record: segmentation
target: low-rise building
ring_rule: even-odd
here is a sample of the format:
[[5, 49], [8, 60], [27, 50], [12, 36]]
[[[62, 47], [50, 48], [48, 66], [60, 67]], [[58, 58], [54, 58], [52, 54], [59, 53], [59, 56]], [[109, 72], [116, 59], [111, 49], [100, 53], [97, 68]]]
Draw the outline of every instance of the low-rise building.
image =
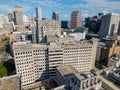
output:
[[[74, 68], [70, 65], [66, 66], [63, 66], [57, 67], [56, 79], [56, 83], [57, 82], [59, 86], [65, 85], [67, 85], [65, 86], [70, 88], [70, 90], [89, 90], [93, 89], [97, 90], [101, 88], [101, 85], [102, 81], [98, 78], [97, 74], [93, 71], [83, 72], [79, 72]], [[66, 88], [65, 90], [67, 90]]]
[[81, 41], [79, 40], [85, 39], [85, 38], [88, 33], [88, 28], [87, 28], [81, 27], [83, 28], [77, 28], [71, 33], [68, 34], [73, 37], [74, 37], [76, 41]]
[[120, 67], [120, 57], [118, 56], [114, 56], [110, 58], [109, 57], [108, 63], [108, 67], [115, 66], [116, 67]]
[[0, 79], [0, 90], [22, 90], [21, 87], [21, 80], [19, 75], [11, 75], [13, 76], [9, 76], [1, 78]]

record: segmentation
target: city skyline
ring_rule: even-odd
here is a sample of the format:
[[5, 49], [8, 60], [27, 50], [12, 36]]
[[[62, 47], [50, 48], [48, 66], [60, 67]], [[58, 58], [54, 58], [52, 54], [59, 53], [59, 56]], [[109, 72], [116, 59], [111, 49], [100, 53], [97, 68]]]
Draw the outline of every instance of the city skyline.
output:
[[0, 6], [1, 4], [0, 10], [0, 14], [4, 14], [7, 15], [9, 13], [14, 11], [14, 8], [15, 6], [19, 6], [23, 7], [24, 14], [28, 16], [33, 16], [34, 14], [34, 18], [36, 16], [35, 12], [35, 8], [38, 7], [42, 9], [42, 14], [43, 18], [53, 19], [52, 18], [52, 14], [54, 11], [58, 12], [60, 19], [61, 20], [66, 20], [70, 21], [71, 17], [71, 15], [72, 11], [77, 10], [82, 12], [82, 15], [83, 19], [89, 16], [97, 15], [99, 12], [104, 13], [116, 13], [120, 14], [120, 7], [119, 9], [120, 1], [118, 0], [96, 0], [98, 1], [90, 0], [71, 0], [68, 2], [69, 1], [53, 0], [15, 0], [5, 1], [7, 0], [3, 1], [4, 0], [0, 1]]

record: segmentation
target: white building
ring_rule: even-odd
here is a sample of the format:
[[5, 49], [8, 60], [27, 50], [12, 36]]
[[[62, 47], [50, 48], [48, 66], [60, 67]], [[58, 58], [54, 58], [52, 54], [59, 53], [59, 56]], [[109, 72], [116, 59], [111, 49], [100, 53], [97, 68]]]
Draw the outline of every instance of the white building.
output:
[[118, 14], [113, 13], [109, 13], [107, 14], [102, 17], [100, 29], [100, 33], [99, 34], [101, 38], [111, 38], [113, 36], [118, 34], [119, 25], [120, 17], [119, 19], [120, 15]]
[[8, 23], [8, 17], [2, 14], [0, 14], [0, 28], [3, 28], [3, 24]]
[[108, 67], [115, 66], [116, 67], [120, 67], [120, 57], [118, 56], [113, 57], [115, 56], [111, 57], [108, 61]]
[[27, 16], [23, 14], [23, 24], [26, 26], [28, 26], [30, 22], [28, 16]]
[[77, 28], [73, 31], [74, 32], [69, 34], [69, 35], [74, 37], [76, 41], [81, 41], [79, 40], [85, 39], [86, 35], [88, 32], [88, 28]]

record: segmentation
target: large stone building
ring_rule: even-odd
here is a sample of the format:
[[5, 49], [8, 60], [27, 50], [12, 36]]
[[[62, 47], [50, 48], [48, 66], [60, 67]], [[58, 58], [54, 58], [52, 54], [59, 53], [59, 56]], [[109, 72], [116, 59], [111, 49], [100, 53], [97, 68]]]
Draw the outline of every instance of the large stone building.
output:
[[118, 35], [119, 24], [120, 20], [119, 18], [120, 16], [118, 14], [110, 13], [111, 14], [107, 14], [102, 17], [100, 29], [100, 34], [99, 34], [101, 38], [110, 38], [115, 35]]
[[105, 46], [102, 47], [101, 52], [100, 58], [100, 62], [106, 62], [107, 65], [109, 59], [110, 58], [115, 55], [120, 55], [120, 44], [118, 43], [120, 43], [119, 39], [120, 41], [119, 36], [117, 40], [114, 40], [106, 42]]
[[17, 6], [16, 5], [14, 14], [15, 16], [15, 24], [18, 25], [23, 25], [23, 8], [19, 6]]
[[1, 78], [0, 79], [0, 90], [22, 90], [21, 87], [21, 79], [19, 75], [11, 75], [13, 76], [9, 76]]
[[44, 80], [55, 76], [56, 70], [55, 68], [62, 65], [71, 65], [79, 71], [79, 72], [84, 71], [88, 71], [92, 69], [94, 69], [95, 59], [96, 54], [97, 42], [96, 40], [92, 40], [88, 41], [76, 42], [67, 43], [69, 42], [63, 43], [56, 42], [52, 42], [49, 44], [32, 44], [29, 42], [28, 41], [24, 42], [17, 42], [13, 44], [13, 50], [17, 74], [21, 74], [22, 78], [21, 76], [22, 84], [25, 85], [26, 85], [35, 81], [36, 80]]
[[[57, 67], [56, 77], [56, 81], [59, 86], [64, 86], [62, 85], [66, 86], [62, 88], [64, 89], [58, 89], [61, 90], [102, 90], [101, 85], [102, 81], [98, 78], [97, 74], [93, 71], [83, 72], [79, 72], [74, 68], [70, 65], [66, 65], [66, 66]], [[56, 88], [55, 90], [57, 90]]]
[[82, 25], [82, 16], [80, 11], [73, 11], [71, 15], [71, 28], [74, 29], [77, 27], [81, 27]]
[[56, 36], [54, 35], [60, 36], [61, 34], [61, 25], [60, 21], [52, 20], [40, 20], [39, 19], [37, 28], [38, 30], [37, 29], [38, 36], [37, 34], [38, 38], [38, 41], [37, 39], [38, 43], [42, 42], [46, 42], [47, 41], [47, 37], [52, 36]]

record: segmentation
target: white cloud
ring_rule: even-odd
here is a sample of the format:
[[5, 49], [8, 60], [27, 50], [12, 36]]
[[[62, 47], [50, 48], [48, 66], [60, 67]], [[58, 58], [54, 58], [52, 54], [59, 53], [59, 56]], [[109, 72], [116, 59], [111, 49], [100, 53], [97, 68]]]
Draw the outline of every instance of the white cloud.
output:
[[32, 7], [31, 6], [21, 5], [22, 6], [24, 11], [26, 12], [31, 10]]
[[0, 4], [0, 11], [5, 13], [9, 13], [13, 11], [14, 9], [14, 8], [6, 4]]
[[63, 19], [68, 20], [70, 19], [70, 15], [66, 14], [63, 14], [62, 17]]
[[59, 1], [46, 0], [22, 0], [25, 2], [29, 1], [29, 2], [41, 5], [53, 7], [54, 6], [61, 6], [61, 3], [57, 2]]
[[[82, 3], [77, 4], [73, 4], [72, 7], [75, 8], [84, 8], [83, 13], [85, 9], [86, 10], [89, 10], [89, 14], [93, 14], [97, 12], [106, 12], [104, 13], [111, 12], [116, 12], [120, 13], [120, 8], [119, 4], [120, 6], [120, 1], [115, 1], [101, 0], [80, 0], [86, 3], [84, 3], [80, 4]], [[88, 15], [84, 13], [86, 17]]]
[[[15, 9], [14, 5], [13, 7], [7, 4], [0, 4], [0, 12], [5, 14], [12, 13]], [[30, 6], [25, 5], [21, 4], [18, 4], [23, 7], [23, 11], [26, 12], [30, 10], [31, 10], [32, 7]]]

